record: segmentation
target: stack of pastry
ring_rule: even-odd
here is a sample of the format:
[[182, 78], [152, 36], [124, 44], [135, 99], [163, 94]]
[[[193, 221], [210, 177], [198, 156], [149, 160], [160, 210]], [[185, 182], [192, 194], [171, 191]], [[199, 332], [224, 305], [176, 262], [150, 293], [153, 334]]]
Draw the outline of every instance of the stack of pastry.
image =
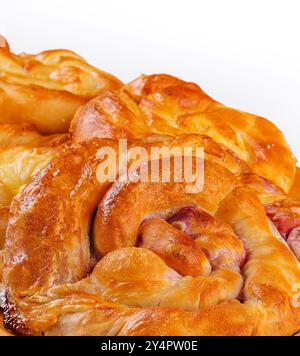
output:
[[[69, 51], [51, 51], [35, 55], [16, 55], [11, 52], [6, 41], [2, 40], [0, 52], [0, 237], [0, 296], [4, 322], [0, 335], [259, 335], [295, 335], [300, 329], [300, 180], [295, 159], [281, 132], [269, 120], [229, 108], [214, 100], [193, 83], [188, 83], [168, 75], [143, 75], [125, 86], [116, 78], [89, 65], [84, 59]], [[146, 153], [156, 148], [192, 148], [193, 168], [200, 159], [203, 165], [203, 188], [196, 192], [189, 191], [187, 182], [174, 180], [129, 180], [118, 170], [114, 181], [100, 181], [97, 172], [103, 158], [98, 152], [105, 146], [121, 157], [119, 139], [127, 139], [128, 148], [142, 147]], [[205, 150], [204, 158], [197, 157], [195, 151], [199, 146]], [[171, 179], [177, 173], [173, 160], [169, 167]], [[159, 174], [163, 175], [162, 157], [158, 157]], [[153, 162], [148, 160], [145, 164], [149, 169]], [[125, 156], [126, 164], [133, 158]]]

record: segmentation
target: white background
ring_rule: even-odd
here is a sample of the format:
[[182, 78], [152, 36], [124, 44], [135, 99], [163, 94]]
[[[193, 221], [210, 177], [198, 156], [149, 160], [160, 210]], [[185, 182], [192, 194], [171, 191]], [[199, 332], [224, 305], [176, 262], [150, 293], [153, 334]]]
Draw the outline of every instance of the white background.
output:
[[95, 65], [116, 75], [125, 82], [133, 79], [142, 73], [166, 72], [197, 83], [213, 97], [228, 105], [264, 116], [275, 122], [284, 132], [296, 155], [300, 158], [299, 136], [300, 130], [300, 0], [205, 0], [150, 0], [25, 0], [0, 0], [0, 32], [6, 34], [14, 51], [38, 52], [45, 49], [66, 48], [75, 50]]

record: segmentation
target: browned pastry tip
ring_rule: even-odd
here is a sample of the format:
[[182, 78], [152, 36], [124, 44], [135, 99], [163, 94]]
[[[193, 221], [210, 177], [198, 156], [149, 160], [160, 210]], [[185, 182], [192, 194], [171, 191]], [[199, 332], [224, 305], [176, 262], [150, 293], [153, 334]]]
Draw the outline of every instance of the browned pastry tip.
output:
[[0, 123], [13, 123], [22, 124], [27, 122], [32, 124], [41, 132], [47, 134], [68, 132], [70, 122], [79, 106], [83, 105], [97, 95], [104, 89], [116, 89], [121, 86], [121, 82], [113, 76], [90, 65], [82, 58], [73, 52], [65, 50], [55, 50], [43, 52], [37, 55], [23, 54], [17, 55], [11, 52], [2, 38], [2, 48], [0, 48]]
[[3, 37], [0, 33], [0, 48], [3, 48], [9, 50], [9, 45], [5, 37]]
[[87, 140], [92, 137], [109, 138], [126, 138], [130, 139], [146, 137], [155, 134], [176, 136], [189, 133], [206, 135], [211, 137], [217, 142], [225, 146], [234, 152], [249, 165], [253, 172], [272, 181], [287, 193], [291, 189], [295, 175], [295, 159], [280, 130], [268, 120], [255, 115], [245, 113], [225, 106], [209, 97], [199, 86], [193, 83], [189, 83], [168, 75], [144, 75], [136, 80], [126, 85], [118, 91], [104, 91], [95, 99], [79, 109], [71, 125], [71, 131], [73, 138], [77, 141]]

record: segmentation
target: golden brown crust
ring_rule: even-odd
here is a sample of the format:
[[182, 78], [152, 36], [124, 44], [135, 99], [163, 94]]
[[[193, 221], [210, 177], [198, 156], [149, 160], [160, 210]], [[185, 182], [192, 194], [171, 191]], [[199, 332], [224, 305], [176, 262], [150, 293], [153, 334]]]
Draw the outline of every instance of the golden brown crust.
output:
[[0, 127], [0, 148], [9, 148], [17, 146], [24, 146], [33, 148], [36, 147], [56, 147], [61, 145], [67, 142], [69, 138], [68, 134], [41, 135], [32, 125], [28, 124], [2, 124]]
[[120, 81], [111, 75], [97, 69], [89, 64], [82, 58], [71, 51], [61, 50], [43, 52], [36, 55], [25, 54], [15, 55], [6, 48], [0, 48], [0, 66], [1, 70], [0, 79], [0, 123], [15, 123], [22, 124], [26, 122], [32, 123], [40, 132], [49, 134], [67, 132], [69, 128], [69, 124], [77, 108], [96, 96], [102, 89], [116, 89], [122, 85]]
[[[11, 336], [12, 334], [7, 331], [4, 326], [3, 321], [2, 306], [3, 308], [3, 299], [4, 289], [2, 283], [3, 262], [4, 256], [3, 246], [2, 245], [4, 241], [1, 241], [1, 234], [0, 236], [0, 337], [3, 336]], [[1, 223], [1, 217], [0, 219], [0, 225]]]
[[[287, 245], [281, 240], [266, 216], [265, 210], [252, 188], [245, 188], [237, 176], [211, 157], [205, 161], [205, 182], [203, 191], [193, 194], [186, 193], [184, 183], [125, 183], [122, 177], [114, 184], [100, 184], [96, 178], [96, 169], [100, 161], [96, 154], [99, 147], [110, 146], [117, 149], [117, 143], [109, 140], [94, 140], [69, 147], [58, 154], [51, 162], [18, 196], [13, 202], [7, 237], [4, 279], [7, 295], [5, 306], [5, 314], [7, 325], [19, 334], [74, 335], [294, 335], [300, 328], [300, 310], [294, 303], [294, 286], [300, 279], [299, 263]], [[175, 227], [187, 225], [191, 230], [186, 230], [187, 235], [202, 239], [204, 232], [209, 239], [221, 232], [241, 240], [242, 244], [230, 244], [226, 248], [220, 244], [216, 250], [222, 254], [231, 250], [240, 253], [240, 248], [247, 250], [247, 259], [238, 258], [241, 271], [221, 268], [219, 263], [210, 275], [185, 276], [168, 265], [167, 250], [158, 254], [144, 247], [137, 247], [140, 224], [149, 217], [160, 217]], [[105, 256], [95, 265], [95, 257], [89, 247], [88, 233], [94, 210], [100, 201], [95, 221], [93, 239], [95, 251]], [[197, 224], [191, 222], [183, 207], [190, 209], [204, 209], [208, 215], [193, 215], [192, 219], [207, 219], [200, 230], [193, 230]], [[161, 238], [157, 229], [155, 239]], [[209, 261], [215, 257], [209, 254]], [[178, 244], [186, 242], [179, 239]]]
[[[21, 335], [293, 335], [300, 330], [300, 309], [297, 294], [300, 278], [300, 202], [287, 198], [295, 173], [295, 161], [280, 131], [265, 119], [225, 107], [208, 96], [195, 83], [188, 83], [167, 75], [143, 76], [123, 87], [117, 79], [91, 66], [74, 53], [67, 51], [48, 51], [35, 56], [12, 54], [6, 41], [0, 35], [0, 124], [0, 153], [0, 297], [7, 328]], [[98, 182], [99, 148], [107, 146], [119, 153], [116, 139], [128, 138], [130, 147], [141, 146], [149, 153], [153, 147], [194, 147], [205, 147], [204, 188], [192, 194], [187, 183], [173, 182], [131, 182], [120, 176], [115, 183]], [[61, 149], [56, 148], [68, 141], [69, 135], [45, 136], [35, 131], [34, 126], [42, 133], [66, 132], [77, 108], [83, 104], [72, 123], [71, 130], [74, 142]], [[10, 335], [2, 326], [3, 320], [0, 312], [0, 335]], [[297, 179], [290, 196], [298, 198]], [[162, 175], [161, 157], [157, 157], [159, 171]], [[193, 168], [203, 159], [194, 157]], [[173, 178], [175, 171], [173, 162], [170, 166]], [[128, 157], [128, 165], [134, 158]]]
[[254, 172], [271, 180], [287, 193], [292, 186], [295, 174], [295, 160], [281, 132], [270, 122], [263, 118], [226, 107], [212, 99], [206, 94], [194, 83], [188, 83], [168, 75], [144, 75], [124, 87], [118, 92], [106, 91], [78, 111], [71, 125], [71, 131], [74, 137], [78, 142], [92, 137], [113, 138], [139, 138], [154, 134], [161, 134], [177, 136], [181, 134], [191, 133], [208, 135], [234, 152], [249, 165]]
[[40, 134], [30, 126], [26, 124], [22, 125], [5, 125], [0, 125], [0, 249], [3, 249], [6, 228], [8, 217], [9, 207], [12, 199], [19, 191], [25, 185], [29, 182], [33, 175], [43, 168], [56, 152], [57, 147], [65, 143], [68, 139], [68, 135], [64, 134], [45, 136]]
[[3, 324], [3, 317], [0, 311], [0, 337], [8, 336], [12, 336], [12, 334], [7, 330], [5, 328]]
[[[45, 136], [41, 135], [28, 124], [18, 125], [0, 124], [0, 305], [2, 305], [2, 278], [3, 258], [5, 243], [6, 228], [8, 223], [11, 200], [31, 179], [39, 170], [43, 168], [56, 152], [57, 147], [65, 143], [68, 139], [68, 135], [64, 134]], [[1, 320], [0, 335], [7, 335], [8, 333], [3, 330]]]
[[[8, 206], [0, 207], [0, 253], [4, 248], [5, 242], [5, 238], [6, 230], [8, 222], [9, 214], [9, 207], [10, 201], [8, 205]], [[1, 282], [1, 277], [0, 280]]]
[[[160, 211], [176, 210], [183, 206], [195, 205], [200, 206], [211, 213], [215, 212], [220, 201], [237, 185], [237, 181], [234, 175], [227, 170], [206, 161], [205, 169], [205, 184], [201, 194], [187, 194], [185, 185], [173, 183], [165, 183], [158, 184], [150, 182], [141, 184], [129, 184], [121, 182], [115, 183], [114, 188], [108, 192], [100, 203], [95, 221], [94, 242], [96, 249], [102, 256], [117, 248], [127, 246], [135, 246], [137, 242], [138, 233], [140, 225], [147, 216], [152, 216]], [[134, 209], [127, 211], [126, 206], [134, 206]], [[124, 224], [125, 219], [131, 222], [130, 224]], [[216, 179], [217, 174], [223, 179]]]
[[[108, 335], [131, 336], [205, 336], [209, 335], [214, 336], [255, 336], [260, 333], [259, 326], [259, 320], [261, 320], [262, 314], [261, 310], [255, 306], [249, 305], [249, 307], [237, 302], [230, 302], [227, 304], [223, 304], [213, 308], [204, 309], [198, 312], [191, 312], [170, 308], [124, 309], [117, 306], [105, 308], [96, 305], [92, 310], [85, 310], [78, 312], [75, 319], [70, 315], [65, 315], [60, 318], [57, 325], [48, 330], [46, 335]], [[101, 323], [104, 319], [106, 323]]]
[[291, 191], [290, 190], [289, 196], [294, 199], [300, 200], [300, 169], [298, 168], [297, 167], [295, 181]]
[[9, 50], [9, 45], [5, 38], [5, 36], [4, 38], [1, 34], [0, 37], [0, 48], [6, 49]]
[[265, 205], [273, 203], [281, 200], [285, 200], [288, 196], [282, 190], [269, 180], [265, 178], [252, 173], [247, 172], [241, 174], [239, 178], [241, 182], [251, 189], [259, 198], [261, 202]]
[[0, 126], [0, 207], [9, 207], [12, 198], [19, 190], [23, 185], [27, 184], [33, 175], [43, 167], [54, 155], [58, 147], [67, 142], [70, 137], [66, 134], [61, 134], [45, 136], [41, 135], [31, 126], [27, 124], [21, 125], [15, 125], [4, 124]]

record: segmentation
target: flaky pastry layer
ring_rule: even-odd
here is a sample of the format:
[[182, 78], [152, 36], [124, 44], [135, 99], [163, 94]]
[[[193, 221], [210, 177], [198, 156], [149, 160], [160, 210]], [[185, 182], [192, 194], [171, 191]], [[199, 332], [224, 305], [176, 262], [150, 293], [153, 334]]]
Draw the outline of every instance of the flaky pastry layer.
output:
[[0, 123], [32, 123], [41, 132], [46, 134], [67, 132], [72, 118], [78, 107], [84, 104], [104, 89], [116, 89], [122, 85], [120, 81], [113, 76], [90, 65], [82, 58], [73, 52], [65, 50], [56, 50], [48, 51], [35, 55], [23, 54], [17, 55], [11, 52], [8, 46], [2, 45], [0, 51]]

